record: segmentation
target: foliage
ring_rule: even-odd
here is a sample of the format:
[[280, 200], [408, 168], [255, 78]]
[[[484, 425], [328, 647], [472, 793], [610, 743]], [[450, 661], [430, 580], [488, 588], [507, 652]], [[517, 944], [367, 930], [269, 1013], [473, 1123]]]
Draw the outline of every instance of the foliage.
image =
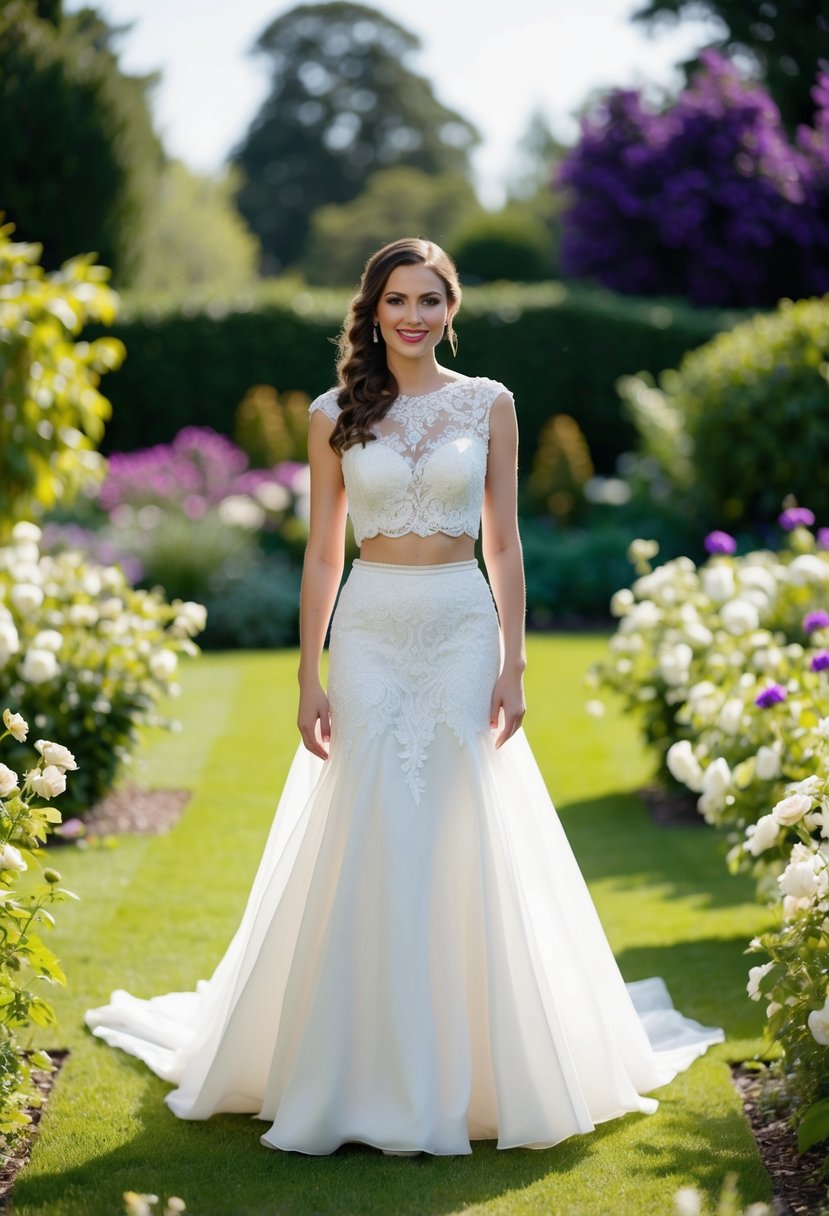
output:
[[650, 374], [621, 378], [618, 387], [638, 430], [643, 450], [657, 461], [673, 492], [705, 526], [719, 521], [729, 526], [768, 523], [785, 493], [810, 502], [820, 518], [829, 518], [829, 480], [824, 476], [829, 449], [829, 297], [820, 300], [782, 301], [775, 314], [753, 317], [685, 356], [677, 370], [663, 372], [656, 385]]
[[150, 121], [146, 94], [154, 78], [125, 76], [111, 45], [116, 34], [91, 7], [69, 16], [54, 12], [52, 21], [41, 17], [33, 0], [13, 0], [0, 8], [0, 201], [25, 240], [42, 240], [46, 267], [53, 270], [70, 257], [95, 250], [102, 263], [112, 267], [117, 283], [129, 282], [139, 263], [146, 243], [161, 161], [161, 148]]
[[801, 127], [794, 143], [788, 141], [776, 108], [761, 86], [744, 83], [735, 67], [716, 52], [705, 52], [696, 78], [663, 113], [652, 113], [636, 90], [615, 90], [583, 118], [580, 141], [561, 163], [556, 178], [557, 187], [569, 189], [571, 197], [563, 216], [562, 263], [566, 274], [594, 278], [607, 286], [625, 293], [685, 295], [697, 305], [758, 306], [772, 305], [782, 296], [798, 297], [829, 290], [829, 77], [819, 77], [814, 129]]
[[605, 620], [607, 600], [627, 571], [626, 550], [631, 536], [622, 524], [592, 521], [589, 527], [557, 528], [551, 519], [522, 519], [521, 530], [526, 580], [527, 619], [529, 627], [535, 629], [560, 628]]
[[234, 197], [240, 183], [237, 173], [226, 171], [219, 177], [202, 176], [192, 172], [179, 160], [166, 165], [160, 182], [158, 199], [154, 208], [152, 241], [147, 241], [142, 259], [129, 285], [137, 291], [155, 293], [184, 289], [238, 291], [256, 280], [259, 255], [259, 243], [245, 225], [236, 209]]
[[303, 265], [310, 283], [356, 286], [368, 258], [381, 245], [399, 238], [401, 233], [422, 234], [442, 245], [450, 244], [457, 227], [480, 210], [473, 188], [467, 179], [456, 171], [434, 174], [412, 166], [398, 166], [377, 171], [368, 180], [362, 193], [347, 203], [322, 206], [312, 215], [308, 251]]
[[267, 467], [288, 461], [307, 463], [308, 411], [310, 400], [306, 394], [296, 392], [279, 395], [273, 387], [268, 385], [255, 385], [248, 391], [236, 410], [233, 437], [255, 467]]
[[572, 518], [584, 504], [584, 487], [593, 476], [594, 472], [589, 450], [579, 426], [571, 416], [564, 414], [554, 414], [542, 429], [527, 486], [529, 500], [538, 513], [550, 515], [562, 523]]
[[[39, 1096], [32, 1079], [33, 1071], [52, 1071], [52, 1062], [46, 1052], [27, 1053], [20, 1039], [21, 1031], [56, 1025], [55, 1011], [42, 994], [42, 983], [64, 985], [66, 981], [58, 960], [39, 934], [55, 925], [50, 906], [76, 896], [61, 885], [61, 875], [55, 869], [41, 865], [43, 841], [62, 817], [49, 803], [66, 788], [66, 774], [78, 768], [75, 759], [66, 747], [43, 738], [23, 749], [30, 728], [23, 716], [6, 708], [3, 713], [0, 741], [14, 739], [19, 752], [25, 752], [27, 767], [23, 778], [5, 763], [0, 763], [0, 971], [0, 1146], [6, 1154], [31, 1119], [28, 1109], [39, 1105]], [[22, 876], [31, 866], [40, 873], [35, 885], [23, 884]]]
[[336, 2], [298, 5], [271, 22], [259, 37], [255, 49], [268, 58], [272, 89], [234, 156], [246, 179], [239, 196], [240, 211], [262, 242], [264, 267], [268, 274], [298, 262], [305, 252], [311, 214], [321, 205], [344, 203], [360, 195], [373, 171], [406, 164], [429, 173], [469, 172], [468, 154], [480, 137], [470, 123], [437, 100], [428, 81], [414, 72], [407, 63], [420, 44], [416, 36], [378, 10], [363, 4]]
[[177, 688], [174, 681], [180, 655], [199, 652], [192, 638], [204, 628], [204, 609], [199, 603], [165, 602], [159, 593], [133, 590], [117, 567], [96, 567], [74, 550], [53, 557], [39, 553], [40, 528], [22, 521], [13, 528], [10, 543], [0, 549], [0, 682], [39, 732], [64, 739], [79, 757], [79, 771], [67, 800], [73, 810], [85, 810], [111, 788], [121, 764], [129, 762], [142, 724], [173, 726], [155, 712], [160, 698]]
[[110, 325], [115, 316], [116, 296], [107, 285], [108, 271], [88, 256], [72, 259], [57, 272], [46, 274], [38, 262], [40, 246], [11, 242], [12, 225], [0, 226], [0, 539], [11, 522], [70, 499], [77, 491], [103, 475], [103, 462], [96, 450], [110, 411], [109, 403], [97, 390], [101, 375], [121, 364], [123, 345], [113, 337], [81, 342], [73, 339], [91, 318]]
[[[615, 384], [620, 375], [646, 369], [654, 372], [675, 365], [684, 353], [735, 321], [735, 314], [696, 311], [684, 305], [662, 301], [631, 301], [604, 291], [552, 283], [468, 288], [456, 326], [461, 340], [455, 365], [460, 373], [490, 375], [507, 383], [516, 395], [521, 425], [522, 467], [529, 468], [541, 429], [552, 412], [569, 412], [582, 428], [598, 472], [612, 473], [618, 454], [631, 446], [636, 432], [621, 414]], [[108, 387], [114, 410], [104, 441], [105, 450], [128, 450], [171, 439], [184, 425], [206, 425], [227, 435], [234, 432], [234, 410], [252, 385], [273, 384], [281, 394], [296, 389], [313, 397], [331, 387], [334, 377], [332, 340], [339, 330], [348, 303], [347, 293], [308, 289], [295, 284], [271, 283], [236, 298], [170, 301], [165, 309], [147, 304], [120, 318], [113, 331], [128, 344], [129, 358]]]
[[202, 641], [206, 649], [274, 649], [298, 644], [300, 573], [297, 564], [290, 564], [284, 554], [276, 554], [253, 562], [241, 573], [223, 578], [217, 589], [205, 597], [209, 624]]
[[552, 233], [528, 205], [510, 204], [499, 212], [472, 216], [449, 241], [449, 248], [464, 282], [481, 282], [504, 281], [525, 282], [542, 281], [552, 278], [554, 257]]
[[[632, 16], [634, 21], [659, 25], [688, 16], [698, 17], [710, 15], [715, 18], [720, 29], [711, 38], [708, 45], [728, 54], [747, 54], [773, 97], [789, 129], [794, 130], [797, 124], [810, 122], [814, 109], [810, 95], [810, 84], [826, 56], [829, 22], [823, 0], [790, 0], [785, 5], [743, 0], [647, 0]], [[681, 65], [687, 69], [697, 60], [693, 59]]]

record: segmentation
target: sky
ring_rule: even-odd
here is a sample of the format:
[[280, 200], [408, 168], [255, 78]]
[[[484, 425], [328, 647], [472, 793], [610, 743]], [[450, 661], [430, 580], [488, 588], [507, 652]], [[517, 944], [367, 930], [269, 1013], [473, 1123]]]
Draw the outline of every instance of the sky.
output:
[[[542, 110], [558, 138], [570, 143], [577, 133], [576, 109], [592, 90], [615, 86], [646, 86], [653, 90], [677, 88], [681, 78], [673, 65], [705, 43], [714, 28], [710, 23], [693, 20], [653, 34], [629, 19], [642, 0], [379, 0], [372, 5], [420, 37], [423, 46], [408, 64], [431, 81], [440, 100], [477, 125], [484, 139], [473, 163], [484, 204], [497, 207], [506, 177], [515, 163], [515, 147], [533, 110]], [[122, 68], [130, 73], [162, 72], [153, 100], [156, 124], [169, 154], [204, 172], [218, 170], [267, 95], [267, 60], [249, 53], [262, 28], [296, 4], [291, 0], [64, 0], [65, 11], [74, 11], [89, 3], [115, 25], [133, 25], [119, 40]]]

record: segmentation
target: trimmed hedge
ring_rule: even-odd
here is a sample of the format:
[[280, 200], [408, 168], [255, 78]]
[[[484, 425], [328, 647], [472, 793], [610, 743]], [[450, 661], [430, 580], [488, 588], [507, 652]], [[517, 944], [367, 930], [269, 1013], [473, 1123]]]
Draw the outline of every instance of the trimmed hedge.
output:
[[[621, 375], [676, 366], [683, 354], [741, 318], [734, 312], [694, 310], [680, 301], [636, 300], [580, 285], [549, 282], [535, 285], [496, 284], [466, 289], [458, 323], [459, 353], [454, 362], [447, 346], [441, 358], [462, 373], [487, 375], [506, 382], [516, 395], [522, 430], [522, 470], [528, 472], [542, 426], [553, 413], [573, 415], [585, 435], [598, 473], [612, 473], [617, 455], [633, 445], [636, 431], [622, 413], [614, 384]], [[166, 308], [136, 307], [107, 330], [125, 343], [128, 354], [122, 369], [107, 379], [114, 412], [104, 442], [104, 451], [127, 450], [171, 439], [184, 425], [204, 425], [232, 434], [234, 410], [253, 384], [270, 384], [280, 392], [299, 390], [315, 396], [333, 384], [334, 346], [349, 294], [282, 283], [266, 284], [243, 299]]]

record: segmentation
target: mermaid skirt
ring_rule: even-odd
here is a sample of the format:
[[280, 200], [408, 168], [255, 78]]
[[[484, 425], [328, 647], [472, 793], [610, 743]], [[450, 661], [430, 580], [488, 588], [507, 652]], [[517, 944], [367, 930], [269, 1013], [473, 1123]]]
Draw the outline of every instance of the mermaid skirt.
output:
[[247, 1112], [270, 1124], [261, 1141], [272, 1148], [328, 1155], [346, 1141], [439, 1154], [469, 1154], [473, 1139], [497, 1139], [497, 1147], [545, 1148], [628, 1111], [654, 1112], [658, 1102], [645, 1094], [671, 1079], [724, 1034], [679, 1014], [659, 977], [625, 985], [522, 729], [498, 750], [489, 723], [492, 690], [500, 668], [501, 642], [494, 602], [475, 560], [432, 566], [397, 566], [356, 560], [332, 619], [329, 679], [332, 737], [326, 762], [298, 747], [241, 924], [212, 977], [191, 991], [141, 1000], [120, 990], [85, 1019], [96, 1035], [139, 1058], [176, 1087], [165, 1100], [182, 1119], [204, 1119], [217, 1112]]

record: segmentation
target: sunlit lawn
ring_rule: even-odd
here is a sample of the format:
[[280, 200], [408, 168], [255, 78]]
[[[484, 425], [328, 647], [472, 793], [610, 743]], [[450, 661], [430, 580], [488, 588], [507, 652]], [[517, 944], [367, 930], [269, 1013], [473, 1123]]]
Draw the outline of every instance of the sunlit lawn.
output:
[[716, 839], [707, 827], [660, 828], [652, 824], [634, 792], [650, 774], [632, 723], [615, 713], [597, 721], [585, 714], [581, 675], [605, 647], [600, 637], [532, 637], [529, 648], [527, 730], [626, 979], [662, 974], [682, 1011], [726, 1030], [728, 1039], [660, 1092], [656, 1115], [628, 1115], [545, 1151], [496, 1150], [494, 1142], [475, 1142], [470, 1157], [386, 1158], [371, 1148], [349, 1144], [328, 1158], [266, 1151], [258, 1142], [266, 1124], [243, 1116], [222, 1116], [203, 1123], [179, 1122], [161, 1101], [168, 1088], [140, 1063], [96, 1041], [82, 1026], [82, 1013], [119, 985], [144, 996], [190, 986], [211, 972], [235, 929], [295, 744], [296, 654], [231, 654], [199, 658], [185, 670], [183, 696], [175, 707], [184, 731], [149, 735], [137, 778], [147, 785], [193, 789], [194, 795], [180, 824], [167, 837], [121, 839], [114, 848], [55, 850], [55, 863], [83, 902], [60, 908], [59, 929], [52, 939], [71, 981], [58, 1000], [61, 1027], [54, 1045], [68, 1045], [72, 1052], [57, 1084], [31, 1162], [16, 1184], [14, 1210], [21, 1216], [112, 1216], [122, 1210], [121, 1193], [129, 1189], [184, 1197], [190, 1216], [310, 1216], [457, 1213], [670, 1216], [674, 1189], [692, 1183], [715, 1196], [726, 1171], [735, 1170], [745, 1202], [768, 1198], [771, 1190], [730, 1080], [728, 1062], [759, 1051], [762, 1010], [745, 998], [746, 943], [765, 923], [748, 882], [727, 876]]

